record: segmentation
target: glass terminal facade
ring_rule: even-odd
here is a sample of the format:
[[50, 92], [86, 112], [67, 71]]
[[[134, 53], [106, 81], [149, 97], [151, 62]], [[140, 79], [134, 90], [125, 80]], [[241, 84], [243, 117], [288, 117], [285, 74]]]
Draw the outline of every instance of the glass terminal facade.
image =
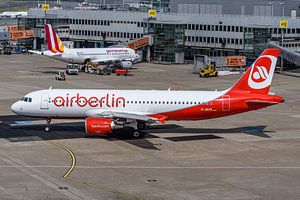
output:
[[153, 34], [154, 38], [154, 42], [153, 51], [154, 55], [153, 59], [155, 62], [162, 63], [181, 63], [183, 62], [184, 52], [184, 47], [185, 43], [184, 40], [185, 36], [184, 25], [182, 24], [168, 23], [157, 22], [153, 21], [148, 23], [148, 27], [144, 29], [148, 31], [149, 32], [144, 34]]

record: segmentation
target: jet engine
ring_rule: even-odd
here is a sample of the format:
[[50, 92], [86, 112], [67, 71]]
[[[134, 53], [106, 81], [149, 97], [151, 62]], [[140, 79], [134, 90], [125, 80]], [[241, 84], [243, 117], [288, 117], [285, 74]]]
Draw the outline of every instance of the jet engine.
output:
[[132, 68], [133, 64], [131, 61], [122, 61], [121, 63], [121, 67], [124, 69], [128, 69]]
[[87, 134], [89, 135], [96, 136], [107, 135], [111, 133], [112, 133], [113, 130], [119, 128], [123, 128], [119, 125], [116, 125], [112, 119], [106, 118], [86, 118], [85, 123], [85, 129]]

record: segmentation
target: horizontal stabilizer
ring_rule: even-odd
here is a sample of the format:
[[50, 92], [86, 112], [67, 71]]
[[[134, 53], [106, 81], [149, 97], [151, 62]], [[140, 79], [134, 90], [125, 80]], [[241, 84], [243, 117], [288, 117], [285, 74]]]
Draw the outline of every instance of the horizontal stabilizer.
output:
[[38, 55], [42, 55], [42, 52], [40, 51], [28, 50], [29, 53], [38, 54]]
[[267, 106], [279, 103], [275, 101], [266, 101], [254, 100], [250, 100], [245, 102], [250, 106], [254, 106], [256, 105], [261, 106], [265, 106], [263, 105]]

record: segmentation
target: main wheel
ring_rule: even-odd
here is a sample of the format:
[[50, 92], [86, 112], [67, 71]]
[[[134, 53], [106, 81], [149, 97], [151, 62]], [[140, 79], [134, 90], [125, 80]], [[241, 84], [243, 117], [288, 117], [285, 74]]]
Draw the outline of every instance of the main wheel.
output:
[[136, 130], [132, 133], [132, 138], [136, 139], [141, 138], [142, 138], [146, 135], [144, 134], [146, 133]]
[[140, 130], [144, 130], [146, 127], [146, 123], [140, 122], [137, 124], [137, 129]]
[[140, 132], [138, 131], [134, 131], [132, 136], [134, 137], [132, 138], [139, 138], [140, 136]]

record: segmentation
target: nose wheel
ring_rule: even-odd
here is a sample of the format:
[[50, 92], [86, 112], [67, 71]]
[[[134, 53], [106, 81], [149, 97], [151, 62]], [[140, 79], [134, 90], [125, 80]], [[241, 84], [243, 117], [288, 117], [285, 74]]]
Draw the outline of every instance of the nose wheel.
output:
[[51, 128], [50, 127], [51, 119], [47, 119], [46, 121], [47, 125], [44, 130], [46, 131], [44, 132], [50, 132]]

